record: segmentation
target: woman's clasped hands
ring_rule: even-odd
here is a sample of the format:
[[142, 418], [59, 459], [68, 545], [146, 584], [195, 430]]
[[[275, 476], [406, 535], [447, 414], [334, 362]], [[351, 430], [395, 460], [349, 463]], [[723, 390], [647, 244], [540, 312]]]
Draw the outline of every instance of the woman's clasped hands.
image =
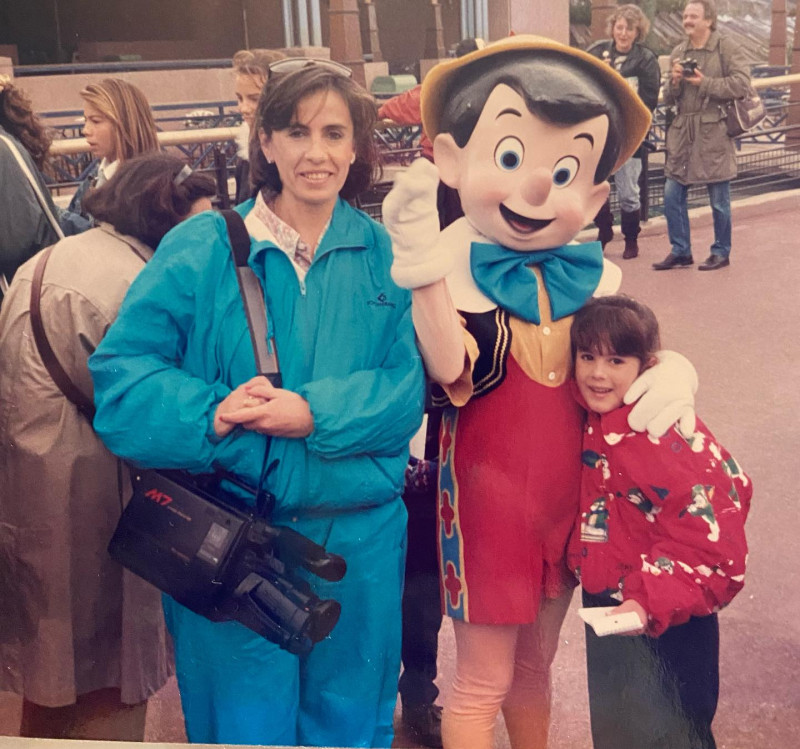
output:
[[314, 422], [308, 402], [300, 395], [292, 391], [274, 387], [265, 376], [257, 376], [233, 390], [217, 407], [214, 418], [214, 428], [217, 436], [224, 437], [232, 431], [237, 424], [246, 429], [273, 436], [293, 438], [304, 438], [313, 431]]

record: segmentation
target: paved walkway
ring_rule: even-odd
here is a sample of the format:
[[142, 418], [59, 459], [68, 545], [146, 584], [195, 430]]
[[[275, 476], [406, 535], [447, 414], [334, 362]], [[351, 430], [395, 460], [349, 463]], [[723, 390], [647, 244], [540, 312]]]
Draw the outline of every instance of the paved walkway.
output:
[[[734, 246], [730, 268], [700, 274], [695, 267], [662, 272], [651, 271], [650, 263], [663, 259], [669, 250], [663, 220], [653, 220], [640, 239], [642, 254], [637, 260], [621, 261], [622, 241], [617, 239], [607, 247], [607, 256], [624, 267], [623, 291], [651, 305], [660, 319], [665, 346], [681, 351], [693, 361], [701, 377], [697, 410], [754, 480], [755, 492], [748, 529], [751, 552], [746, 588], [721, 616], [722, 648], [722, 693], [715, 728], [719, 749], [794, 749], [800, 735], [800, 598], [794, 585], [800, 584], [799, 499], [790, 471], [800, 442], [800, 306], [796, 301], [800, 279], [800, 191], [744, 201], [734, 206]], [[553, 726], [550, 749], [590, 749], [581, 626], [574, 610], [568, 615], [556, 661]], [[184, 741], [174, 680], [155, 701], [149, 716], [147, 736], [150, 741]], [[709, 212], [699, 210], [692, 217], [695, 262], [705, 259], [711, 236]], [[451, 630], [446, 624], [441, 637], [440, 680], [444, 692], [452, 673], [454, 656]], [[0, 699], [0, 734], [15, 732], [17, 701]], [[495, 747], [509, 747], [502, 727]], [[395, 746], [413, 746], [399, 734]]]

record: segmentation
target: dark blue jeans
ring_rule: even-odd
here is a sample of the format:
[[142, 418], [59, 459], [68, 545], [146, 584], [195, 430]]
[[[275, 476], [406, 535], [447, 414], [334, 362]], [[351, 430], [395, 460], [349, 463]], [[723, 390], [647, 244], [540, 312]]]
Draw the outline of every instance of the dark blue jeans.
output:
[[[689, 187], [667, 177], [664, 190], [664, 208], [672, 254], [685, 257], [691, 255], [691, 241], [687, 199]], [[710, 249], [710, 253], [726, 258], [730, 256], [732, 237], [732, 227], [730, 201], [730, 181], [706, 184], [712, 210], [714, 230], [714, 242]]]
[[[711, 727], [716, 710], [719, 692], [719, 635], [717, 614], [692, 618], [685, 624], [670, 628], [658, 638], [614, 635], [598, 638], [590, 627], [586, 625], [586, 646], [591, 725], [594, 749], [717, 749]], [[604, 596], [583, 593], [584, 606], [605, 606], [617, 603]]]

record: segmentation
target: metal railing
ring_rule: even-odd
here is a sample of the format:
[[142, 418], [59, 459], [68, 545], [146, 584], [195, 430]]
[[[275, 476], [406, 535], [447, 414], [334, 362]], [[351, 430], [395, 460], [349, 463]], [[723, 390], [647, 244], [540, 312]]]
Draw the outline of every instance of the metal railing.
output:
[[[777, 190], [800, 187], [800, 150], [785, 148], [786, 133], [798, 128], [787, 124], [790, 108], [800, 104], [789, 104], [785, 86], [800, 82], [800, 74], [787, 76], [753, 78], [753, 86], [765, 93], [768, 115], [760, 126], [737, 139], [739, 176], [732, 182], [732, 196], [739, 197]], [[236, 155], [235, 137], [240, 119], [238, 114], [226, 111], [234, 102], [199, 102], [155, 106], [159, 125], [179, 123], [183, 129], [163, 130], [157, 135], [163, 148], [176, 151], [194, 168], [212, 172], [216, 177], [221, 196], [227, 196], [229, 179], [235, 167]], [[656, 111], [648, 140], [652, 151], [645, 160], [641, 184], [643, 217], [662, 213], [664, 177], [660, 156], [664, 150], [665, 120], [663, 106]], [[86, 141], [82, 138], [65, 138], [53, 141], [49, 166], [52, 191], [56, 192], [74, 185], [91, 160]], [[404, 166], [419, 155], [420, 126], [384, 126], [375, 129], [375, 137], [384, 166]], [[388, 181], [378, 185], [357, 202], [372, 215], [380, 220], [380, 202], [392, 183]], [[706, 202], [705, 186], [690, 187], [689, 205], [700, 205]], [[44, 116], [61, 119], [82, 114], [76, 111], [50, 113]], [[611, 208], [617, 210], [617, 199], [612, 177]], [[80, 127], [79, 123], [61, 123], [61, 128]], [[196, 128], [197, 124], [212, 126]]]

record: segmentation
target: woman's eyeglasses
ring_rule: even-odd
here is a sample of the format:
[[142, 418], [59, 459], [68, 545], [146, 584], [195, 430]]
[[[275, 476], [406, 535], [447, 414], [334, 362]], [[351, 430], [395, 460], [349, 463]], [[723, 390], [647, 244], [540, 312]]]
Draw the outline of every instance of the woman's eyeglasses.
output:
[[335, 74], [348, 78], [352, 77], [352, 72], [350, 68], [333, 60], [303, 57], [289, 57], [271, 63], [268, 68], [269, 78], [275, 75], [281, 75], [291, 73], [306, 67], [317, 66], [321, 67]]

